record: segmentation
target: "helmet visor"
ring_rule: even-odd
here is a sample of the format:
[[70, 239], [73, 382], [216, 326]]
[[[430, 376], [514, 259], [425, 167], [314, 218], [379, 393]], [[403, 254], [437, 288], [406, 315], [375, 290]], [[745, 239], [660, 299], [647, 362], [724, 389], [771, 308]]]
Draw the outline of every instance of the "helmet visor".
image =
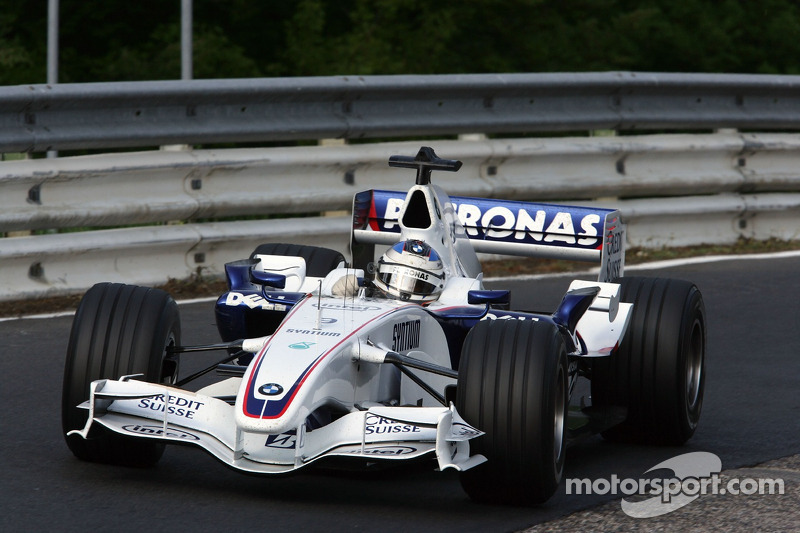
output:
[[431, 273], [418, 269], [395, 263], [382, 263], [379, 268], [378, 275], [379, 279], [389, 287], [393, 288], [403, 293], [409, 293], [414, 295], [425, 296], [433, 294], [440, 290], [441, 282], [441, 277]]

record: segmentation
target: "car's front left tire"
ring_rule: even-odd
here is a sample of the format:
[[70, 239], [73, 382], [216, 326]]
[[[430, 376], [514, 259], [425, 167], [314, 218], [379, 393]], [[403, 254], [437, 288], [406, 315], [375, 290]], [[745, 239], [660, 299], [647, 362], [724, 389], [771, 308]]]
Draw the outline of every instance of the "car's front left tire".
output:
[[486, 433], [470, 441], [470, 453], [485, 455], [487, 462], [460, 473], [462, 486], [472, 499], [483, 502], [522, 505], [541, 503], [549, 499], [558, 487], [563, 473], [566, 443], [565, 434], [568, 405], [568, 365], [564, 341], [556, 326], [545, 322], [518, 320], [488, 320], [477, 323], [466, 337], [459, 366], [456, 400], [457, 410], [468, 423]]

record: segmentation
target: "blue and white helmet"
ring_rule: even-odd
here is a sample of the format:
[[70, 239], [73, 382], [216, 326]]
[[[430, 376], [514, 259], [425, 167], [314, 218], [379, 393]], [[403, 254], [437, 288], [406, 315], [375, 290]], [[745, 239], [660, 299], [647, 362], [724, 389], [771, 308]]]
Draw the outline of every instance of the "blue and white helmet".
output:
[[418, 240], [405, 240], [394, 245], [379, 259], [374, 283], [378, 288], [399, 299], [424, 303], [435, 300], [444, 288], [445, 275], [441, 259], [437, 252], [425, 242]]

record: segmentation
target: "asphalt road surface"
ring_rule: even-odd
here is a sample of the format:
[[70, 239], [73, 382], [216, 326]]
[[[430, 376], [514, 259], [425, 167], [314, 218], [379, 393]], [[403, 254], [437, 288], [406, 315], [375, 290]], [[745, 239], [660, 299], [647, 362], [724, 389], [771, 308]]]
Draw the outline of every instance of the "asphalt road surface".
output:
[[[462, 491], [455, 472], [435, 472], [432, 463], [359, 474], [309, 471], [282, 478], [248, 476], [228, 469], [199, 449], [170, 446], [156, 468], [134, 469], [84, 463], [74, 458], [64, 444], [60, 424], [61, 379], [71, 317], [0, 321], [0, 396], [3, 410], [0, 425], [0, 530], [7, 532], [45, 530], [74, 531], [224, 531], [247, 530], [294, 531], [515, 531], [612, 500], [612, 495], [566, 495], [564, 485], [547, 504], [529, 509], [473, 504]], [[719, 455], [724, 469], [733, 469], [800, 453], [800, 356], [799, 257], [736, 260], [627, 273], [692, 279], [704, 294], [708, 323], [707, 379], [703, 412], [698, 431], [685, 447], [675, 448], [615, 445], [594, 436], [568, 449], [565, 478], [637, 477], [659, 462], [688, 451], [706, 451]], [[494, 282], [494, 288], [511, 288], [514, 295], [542, 310], [554, 308], [570, 281], [568, 277], [541, 280]], [[182, 305], [183, 339], [186, 343], [216, 342], [212, 303]], [[186, 359], [183, 364], [185, 373], [202, 363]]]

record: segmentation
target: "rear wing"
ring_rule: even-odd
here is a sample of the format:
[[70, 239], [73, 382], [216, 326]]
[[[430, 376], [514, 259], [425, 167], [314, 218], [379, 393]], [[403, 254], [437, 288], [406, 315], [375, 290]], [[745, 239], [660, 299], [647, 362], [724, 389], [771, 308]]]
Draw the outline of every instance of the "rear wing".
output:
[[[475, 252], [490, 254], [562, 259], [600, 263], [599, 282], [611, 281], [623, 275], [624, 259], [625, 228], [618, 210], [550, 204], [451, 196], [449, 199]], [[400, 216], [407, 194], [399, 191], [368, 190], [356, 194], [354, 198], [352, 239], [355, 262], [357, 245], [391, 245], [401, 239]]]

